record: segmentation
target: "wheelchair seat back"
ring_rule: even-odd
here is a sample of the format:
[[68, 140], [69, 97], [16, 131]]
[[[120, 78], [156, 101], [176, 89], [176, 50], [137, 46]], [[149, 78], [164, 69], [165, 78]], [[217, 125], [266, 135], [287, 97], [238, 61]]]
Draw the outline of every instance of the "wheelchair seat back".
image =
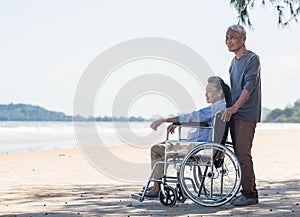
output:
[[[224, 111], [220, 111], [216, 113], [213, 121], [212, 138], [212, 142], [219, 143], [223, 145], [225, 145], [227, 139], [229, 127], [229, 125], [221, 119], [223, 112]], [[222, 166], [224, 162], [224, 153], [220, 150], [214, 150], [213, 157], [214, 161], [213, 162], [216, 168], [218, 168]]]
[[228, 128], [229, 130], [228, 124], [221, 119], [223, 112], [224, 111], [220, 111], [216, 113], [213, 121], [212, 138], [212, 142], [219, 143], [224, 145], [226, 141], [228, 134]]

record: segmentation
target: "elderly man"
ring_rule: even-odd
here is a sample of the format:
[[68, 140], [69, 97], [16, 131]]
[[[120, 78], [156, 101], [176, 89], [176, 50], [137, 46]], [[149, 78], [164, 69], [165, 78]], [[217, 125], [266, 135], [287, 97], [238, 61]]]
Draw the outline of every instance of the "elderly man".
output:
[[235, 136], [234, 146], [235, 152], [239, 159], [242, 167], [242, 186], [241, 195], [232, 201], [232, 205], [239, 206], [252, 205], [258, 203], [258, 193], [256, 187], [251, 150], [257, 122], [259, 122], [261, 117], [261, 83], [260, 72], [261, 70], [259, 57], [251, 51], [246, 49], [245, 43], [246, 39], [246, 31], [241, 25], [233, 25], [228, 28], [226, 34], [226, 44], [229, 51], [234, 53], [235, 55], [231, 63], [229, 70], [231, 86], [232, 106], [226, 109], [223, 115], [223, 120], [228, 121], [232, 118], [232, 132]]

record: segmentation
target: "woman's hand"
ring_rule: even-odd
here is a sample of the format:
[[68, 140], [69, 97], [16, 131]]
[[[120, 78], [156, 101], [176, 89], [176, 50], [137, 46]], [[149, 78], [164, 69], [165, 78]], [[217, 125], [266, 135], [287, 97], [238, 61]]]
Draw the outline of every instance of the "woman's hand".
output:
[[169, 131], [171, 134], [175, 133], [176, 126], [169, 126]]
[[157, 130], [157, 126], [158, 127], [163, 123], [165, 122], [165, 119], [158, 119], [160, 120], [153, 121], [151, 125], [150, 126], [152, 129], [156, 131]]

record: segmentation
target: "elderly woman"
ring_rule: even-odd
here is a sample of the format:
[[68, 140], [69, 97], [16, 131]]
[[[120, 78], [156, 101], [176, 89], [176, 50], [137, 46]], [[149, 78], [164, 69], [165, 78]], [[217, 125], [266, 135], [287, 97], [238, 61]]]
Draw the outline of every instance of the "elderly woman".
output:
[[[181, 123], [198, 122], [206, 122], [211, 125], [214, 117], [217, 112], [221, 110], [225, 110], [226, 106], [226, 102], [230, 102], [230, 91], [229, 87], [221, 78], [216, 76], [208, 77], [208, 82], [206, 88], [206, 92], [205, 94], [207, 103], [212, 104], [207, 107], [201, 109], [188, 114], [183, 114], [176, 117], [161, 119], [154, 121], [150, 126], [153, 130], [157, 130], [160, 125], [165, 122], [177, 122]], [[211, 129], [200, 129], [202, 128], [189, 131], [187, 141], [205, 142], [211, 138]], [[165, 151], [165, 146], [163, 142], [159, 144], [155, 145], [151, 148], [151, 167], [153, 168], [157, 161], [162, 161], [164, 157]], [[145, 193], [145, 198], [157, 198], [160, 190], [159, 182], [155, 181], [153, 187], [148, 188], [150, 189]], [[159, 179], [163, 177], [163, 164], [158, 164], [155, 169], [153, 176], [154, 179]], [[173, 133], [174, 132], [174, 128], [170, 128], [170, 132]]]

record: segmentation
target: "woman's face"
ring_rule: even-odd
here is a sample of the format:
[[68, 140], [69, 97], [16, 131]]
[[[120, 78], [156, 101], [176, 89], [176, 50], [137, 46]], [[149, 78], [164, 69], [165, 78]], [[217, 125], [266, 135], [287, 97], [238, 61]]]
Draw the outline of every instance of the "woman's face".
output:
[[222, 95], [222, 90], [217, 91], [216, 84], [213, 82], [208, 82], [208, 83], [206, 87], [206, 92], [205, 94], [207, 103], [211, 103], [210, 104], [214, 103], [219, 100], [221, 99]]

